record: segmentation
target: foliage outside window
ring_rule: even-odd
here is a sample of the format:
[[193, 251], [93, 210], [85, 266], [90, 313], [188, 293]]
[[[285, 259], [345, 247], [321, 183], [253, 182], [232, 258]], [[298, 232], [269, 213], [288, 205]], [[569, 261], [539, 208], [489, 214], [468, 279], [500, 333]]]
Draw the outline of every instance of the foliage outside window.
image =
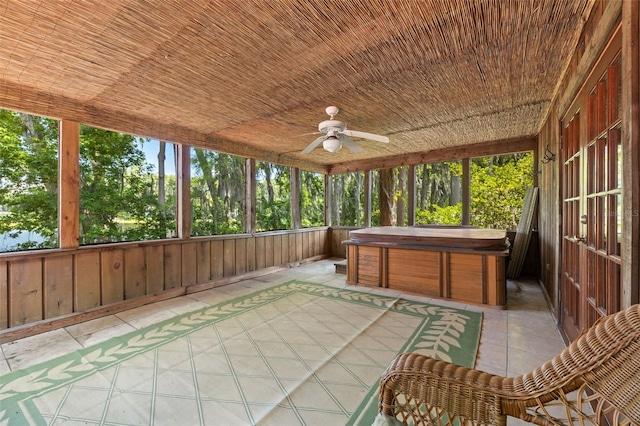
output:
[[82, 125], [80, 132], [80, 245], [111, 242], [161, 239], [176, 235], [175, 211], [176, 201], [176, 183], [175, 176], [163, 176], [163, 166], [157, 170], [147, 157], [146, 152], [160, 153], [161, 143], [126, 134], [99, 129]]
[[470, 216], [470, 224], [477, 227], [513, 230], [517, 229], [523, 206], [527, 188], [533, 186], [533, 156], [532, 152], [477, 158], [471, 159], [471, 178], [470, 191], [471, 195]]
[[245, 188], [245, 159], [202, 149], [194, 149], [191, 161], [192, 166], [191, 183], [192, 223], [192, 235], [201, 236], [207, 235], [236, 234], [244, 232]]
[[461, 182], [462, 168], [460, 160], [451, 162], [441, 162], [425, 164], [416, 167], [416, 216], [415, 221], [416, 225], [433, 224], [452, 224], [457, 225], [461, 224], [462, 203], [461, 198]]
[[364, 180], [364, 174], [360, 172], [334, 175], [331, 180], [332, 188], [332, 198], [331, 202], [332, 216], [332, 223], [329, 225], [338, 226], [363, 226], [364, 214], [363, 204], [364, 202], [363, 190]]
[[56, 120], [0, 109], [0, 252], [58, 247], [58, 156], [59, 124]]
[[266, 162], [256, 162], [256, 227], [257, 231], [261, 231], [282, 230], [291, 229], [290, 174], [290, 168]]
[[301, 188], [300, 202], [301, 204], [301, 225], [303, 228], [321, 226], [325, 225], [324, 208], [325, 195], [324, 182], [324, 177], [322, 174], [303, 171], [300, 172]]

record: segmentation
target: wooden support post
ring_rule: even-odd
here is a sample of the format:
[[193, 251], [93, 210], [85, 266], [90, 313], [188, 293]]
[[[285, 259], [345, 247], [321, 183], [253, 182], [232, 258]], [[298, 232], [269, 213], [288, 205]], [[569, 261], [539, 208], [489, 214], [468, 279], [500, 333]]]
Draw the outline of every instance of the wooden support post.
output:
[[364, 227], [371, 227], [371, 212], [372, 190], [372, 174], [371, 170], [365, 170], [364, 173]]
[[332, 191], [332, 176], [327, 174], [325, 177], [325, 226], [332, 226], [332, 208], [331, 210], [333, 196]]
[[190, 194], [190, 145], [177, 145], [177, 228], [178, 238], [189, 238], [191, 235], [191, 217]]
[[291, 223], [292, 229], [300, 229], [301, 227], [300, 195], [300, 169], [296, 167], [291, 167], [290, 174], [290, 179], [291, 219]]
[[58, 210], [59, 234], [59, 242], [60, 248], [75, 248], [79, 246], [79, 203], [80, 183], [79, 160], [79, 147], [80, 123], [67, 120], [60, 120], [59, 153], [59, 206]]
[[461, 160], [462, 164], [462, 212], [461, 225], [470, 225], [470, 206], [471, 202], [470, 189], [470, 158], [465, 158]]
[[622, 7], [622, 70], [621, 74], [622, 94], [622, 157], [623, 167], [622, 190], [622, 222], [623, 236], [621, 244], [621, 309], [640, 302], [640, 290], [638, 284], [640, 277], [640, 262], [637, 261], [640, 255], [640, 193], [637, 189], [637, 183], [640, 178], [640, 121], [639, 117], [640, 109], [640, 36], [640, 4], [636, 1], [624, 1]]
[[254, 234], [256, 230], [256, 159], [247, 158], [245, 161], [245, 211], [244, 228], [246, 233]]
[[407, 225], [411, 226], [415, 225], [415, 218], [416, 196], [416, 169], [415, 165], [410, 165], [408, 169], [408, 181], [407, 204]]

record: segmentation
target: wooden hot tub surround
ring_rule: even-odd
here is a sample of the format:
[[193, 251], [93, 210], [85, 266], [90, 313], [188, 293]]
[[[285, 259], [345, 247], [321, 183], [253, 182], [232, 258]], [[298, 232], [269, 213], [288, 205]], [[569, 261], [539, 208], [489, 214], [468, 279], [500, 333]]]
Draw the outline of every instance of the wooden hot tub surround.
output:
[[502, 230], [461, 227], [378, 227], [350, 231], [348, 240], [344, 242], [347, 247], [347, 282], [351, 284], [394, 289], [434, 297], [499, 307], [504, 307], [506, 300], [505, 262], [509, 253], [506, 231]]

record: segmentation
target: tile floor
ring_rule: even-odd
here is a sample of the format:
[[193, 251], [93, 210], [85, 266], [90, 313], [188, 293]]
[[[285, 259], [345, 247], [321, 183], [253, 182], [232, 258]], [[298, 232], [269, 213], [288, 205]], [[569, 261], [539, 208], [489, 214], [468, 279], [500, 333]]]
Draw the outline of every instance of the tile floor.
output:
[[[386, 295], [398, 295], [396, 291], [347, 286], [345, 282], [345, 275], [336, 274], [332, 260], [324, 260], [209, 290], [144, 306], [117, 314], [0, 345], [0, 375], [57, 357], [129, 332], [177, 315], [294, 279], [367, 291], [381, 292]], [[484, 312], [483, 326], [476, 368], [495, 374], [510, 376], [522, 374], [540, 365], [561, 351], [564, 345], [541, 290], [535, 280], [508, 281], [508, 309], [501, 310], [410, 295], [402, 295], [408, 299]], [[509, 425], [527, 424], [516, 419], [509, 419]]]

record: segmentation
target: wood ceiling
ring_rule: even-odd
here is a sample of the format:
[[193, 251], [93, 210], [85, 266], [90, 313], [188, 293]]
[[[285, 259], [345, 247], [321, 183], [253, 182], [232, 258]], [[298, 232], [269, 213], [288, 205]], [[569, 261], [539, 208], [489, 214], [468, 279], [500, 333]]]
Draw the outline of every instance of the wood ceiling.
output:
[[[0, 107], [71, 120], [115, 130], [328, 173], [343, 164], [370, 165], [391, 158], [494, 141], [512, 141], [537, 135], [595, 0], [245, 0], [185, 1], [102, 0], [64, 1], [0, 0]], [[316, 137], [317, 123], [328, 118], [324, 108], [336, 104], [349, 129], [389, 136], [389, 145], [357, 139], [364, 151], [355, 155], [345, 148], [331, 155], [320, 147], [308, 155], [300, 153]]]

